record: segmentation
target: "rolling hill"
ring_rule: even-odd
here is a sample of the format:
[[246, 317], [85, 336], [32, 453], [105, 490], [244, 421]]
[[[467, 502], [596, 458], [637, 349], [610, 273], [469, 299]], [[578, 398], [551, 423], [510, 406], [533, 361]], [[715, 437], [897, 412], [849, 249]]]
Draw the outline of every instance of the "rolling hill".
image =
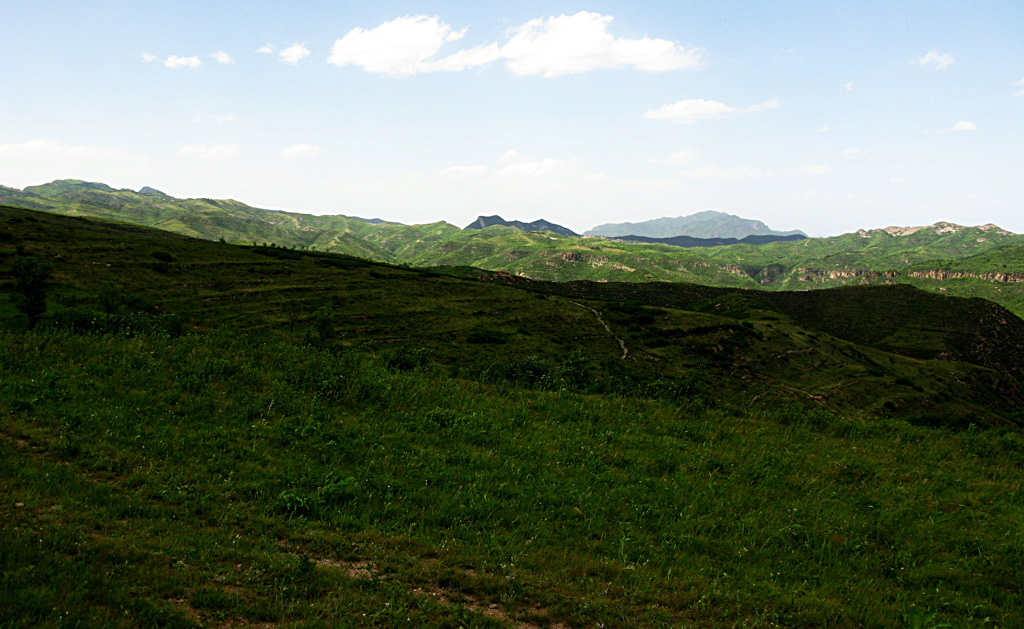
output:
[[0, 188], [0, 202], [74, 216], [93, 216], [155, 227], [200, 238], [338, 252], [376, 260], [418, 266], [469, 266], [502, 271], [534, 279], [560, 281], [584, 280], [622, 282], [690, 282], [773, 291], [900, 283], [939, 293], [988, 299], [1024, 315], [1024, 268], [1020, 263], [1024, 238], [991, 225], [968, 227], [944, 223], [924, 227], [865, 230], [833, 237], [688, 249], [657, 243], [633, 243], [592, 236], [580, 238], [542, 231], [536, 232], [500, 225], [464, 230], [444, 222], [422, 225], [402, 225], [341, 216], [319, 216], [263, 210], [237, 202], [205, 199], [177, 199], [161, 194], [146, 194], [68, 179], [19, 191]]
[[[1018, 470], [1024, 461], [1020, 391], [1024, 322], [991, 302], [931, 294], [906, 286], [865, 286], [798, 292], [771, 292], [676, 283], [546, 282], [465, 267], [414, 269], [339, 254], [274, 246], [227, 244], [116, 222], [0, 207], [0, 493], [0, 624], [12, 626], [379, 626], [466, 627], [673, 626], [1013, 626], [1024, 608], [1020, 587], [1022, 503]], [[27, 261], [50, 266], [46, 314], [33, 331], [9, 298]]]

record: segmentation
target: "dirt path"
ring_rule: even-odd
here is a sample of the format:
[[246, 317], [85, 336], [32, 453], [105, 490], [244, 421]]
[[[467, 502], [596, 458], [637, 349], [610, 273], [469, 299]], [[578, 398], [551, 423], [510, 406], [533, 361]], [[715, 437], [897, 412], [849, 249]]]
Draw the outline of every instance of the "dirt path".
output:
[[624, 341], [620, 338], [614, 335], [610, 327], [602, 317], [600, 312], [596, 309], [581, 303], [570, 300], [569, 301], [573, 304], [591, 311], [596, 317], [600, 323], [608, 333], [611, 336], [618, 342], [623, 351], [621, 359], [625, 360], [628, 355], [628, 349]]

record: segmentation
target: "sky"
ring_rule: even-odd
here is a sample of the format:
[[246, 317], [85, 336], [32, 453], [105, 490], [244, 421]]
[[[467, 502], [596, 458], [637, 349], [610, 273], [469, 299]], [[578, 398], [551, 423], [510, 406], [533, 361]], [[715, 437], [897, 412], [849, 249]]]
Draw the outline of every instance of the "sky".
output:
[[0, 0], [0, 185], [19, 188], [66, 178], [103, 182], [118, 188], [153, 187], [177, 197], [231, 198], [266, 209], [382, 218], [410, 224], [444, 220], [462, 227], [481, 214], [528, 221], [543, 218], [581, 232], [605, 222], [639, 221], [715, 209], [818, 237], [893, 225], [992, 224], [1024, 233], [1024, 1], [808, 1], [520, 2], [508, 5], [444, 2], [103, 1]]

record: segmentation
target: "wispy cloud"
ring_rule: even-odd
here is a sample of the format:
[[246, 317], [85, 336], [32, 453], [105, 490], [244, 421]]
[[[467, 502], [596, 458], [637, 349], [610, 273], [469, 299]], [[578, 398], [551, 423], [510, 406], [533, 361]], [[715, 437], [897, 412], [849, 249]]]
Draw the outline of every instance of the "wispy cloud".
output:
[[936, 50], [932, 50], [922, 57], [912, 62], [912, 64], [926, 67], [934, 64], [936, 71], [945, 69], [954, 64], [955, 60], [950, 53], [940, 53]]
[[291, 46], [279, 52], [279, 56], [280, 60], [289, 65], [297, 65], [299, 61], [311, 54], [311, 52], [304, 44], [296, 43]]
[[281, 151], [280, 156], [287, 159], [299, 159], [316, 157], [321, 151], [320, 147], [306, 143], [294, 145], [286, 148]]
[[974, 131], [978, 129], [977, 125], [970, 121], [960, 121], [951, 127], [943, 130], [943, 133], [957, 132], [970, 131]]
[[224, 51], [220, 50], [210, 54], [208, 56], [212, 58], [216, 61], [221, 64], [232, 64], [236, 62]]
[[196, 56], [186, 57], [175, 55], [170, 55], [164, 62], [164, 66], [170, 69], [178, 69], [182, 68], [197, 69], [202, 63], [200, 59]]
[[1013, 85], [1021, 88], [1015, 92], [1014, 96], [1024, 96], [1024, 78], [1023, 78], [1013, 83]]
[[759, 103], [740, 109], [717, 101], [701, 99], [684, 99], [643, 113], [643, 119], [662, 120], [684, 124], [690, 124], [700, 121], [722, 117], [730, 114], [747, 112], [748, 113], [758, 112], [779, 107], [782, 103], [777, 99], [773, 99]]
[[272, 44], [266, 44], [255, 50], [256, 53], [265, 54], [273, 54], [277, 48]]
[[546, 158], [539, 160], [529, 158], [522, 156], [513, 150], [509, 150], [499, 158], [499, 164], [503, 166], [494, 173], [498, 176], [509, 177], [538, 178], [566, 171], [574, 171], [579, 169], [583, 164], [582, 160], [576, 158], [565, 160], [550, 158]]
[[334, 43], [328, 62], [339, 67], [350, 65], [357, 66], [368, 72], [403, 76], [432, 71], [457, 71], [490, 63], [498, 58], [497, 44], [465, 50], [441, 59], [432, 60], [446, 43], [460, 40], [467, 30], [456, 31], [437, 17], [420, 16], [398, 17], [371, 29], [355, 28]]
[[184, 145], [178, 151], [178, 155], [213, 161], [221, 161], [231, 159], [241, 155], [242, 151], [241, 148], [233, 144], [219, 144], [210, 146], [204, 145]]
[[152, 63], [158, 60], [157, 56], [147, 52], [141, 53], [141, 60], [145, 63]]
[[504, 58], [509, 71], [520, 76], [538, 75], [549, 78], [601, 69], [629, 67], [643, 72], [658, 72], [695, 68], [701, 65], [702, 49], [685, 47], [669, 40], [646, 38], [636, 39], [616, 38], [607, 31], [613, 17], [582, 11], [572, 16], [565, 15], [532, 20], [509, 31], [509, 39], [504, 45], [494, 42], [438, 57], [445, 45], [463, 38], [468, 29], [456, 30], [438, 17], [421, 15], [397, 18], [372, 29], [355, 28], [334, 43], [328, 62], [338, 66], [357, 66], [368, 72], [404, 76], [435, 71], [460, 71], [481, 67]]

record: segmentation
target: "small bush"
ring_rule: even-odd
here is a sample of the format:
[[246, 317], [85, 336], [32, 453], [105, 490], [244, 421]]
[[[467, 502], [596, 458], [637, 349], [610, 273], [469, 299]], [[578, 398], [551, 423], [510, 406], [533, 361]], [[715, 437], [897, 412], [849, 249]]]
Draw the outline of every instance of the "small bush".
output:
[[483, 329], [471, 332], [467, 337], [467, 342], [477, 344], [503, 344], [507, 343], [508, 337], [506, 333], [500, 331]]

